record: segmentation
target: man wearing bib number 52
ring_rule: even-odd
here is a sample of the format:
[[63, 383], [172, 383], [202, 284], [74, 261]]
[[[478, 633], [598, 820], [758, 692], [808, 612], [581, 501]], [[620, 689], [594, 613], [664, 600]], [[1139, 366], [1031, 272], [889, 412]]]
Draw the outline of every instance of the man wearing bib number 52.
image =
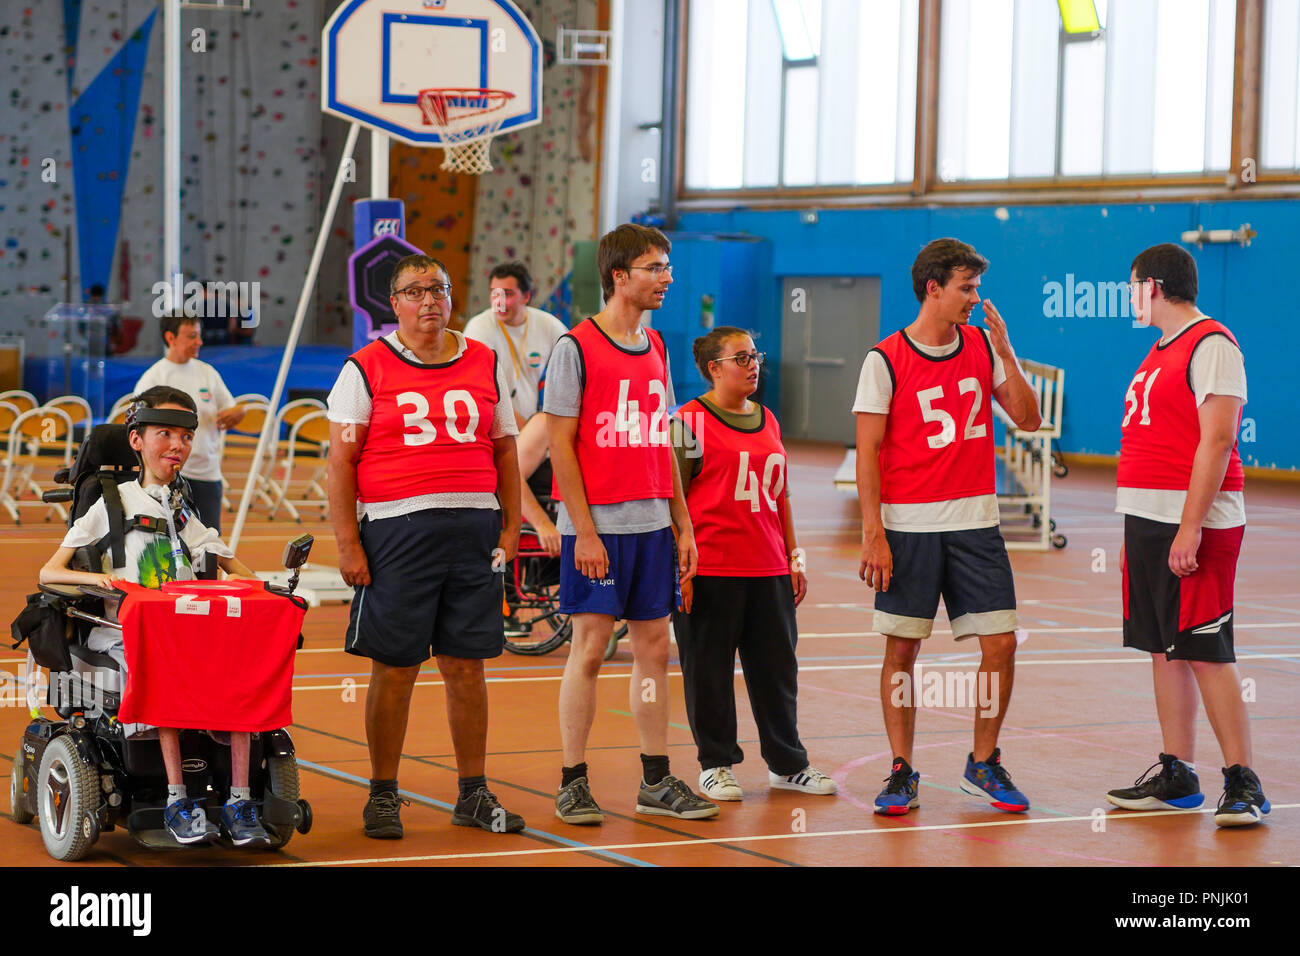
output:
[[1257, 824], [1271, 809], [1251, 764], [1249, 720], [1235, 663], [1233, 636], [1233, 595], [1236, 566], [1244, 534], [1244, 473], [1235, 442], [1247, 391], [1243, 354], [1231, 332], [1196, 308], [1198, 281], [1195, 259], [1182, 247], [1164, 243], [1141, 252], [1131, 264], [1131, 300], [1136, 321], [1161, 332], [1128, 387], [1122, 422], [1116, 510], [1124, 514], [1124, 549], [1122, 565], [1123, 644], [1152, 654], [1154, 691], [1164, 753], [1133, 787], [1109, 791], [1108, 802], [1129, 810], [1174, 810], [1198, 808], [1204, 800], [1193, 765], [1198, 688], [1225, 760], [1224, 792], [1214, 818], [1219, 827]]
[[503, 653], [502, 582], [493, 568], [514, 557], [521, 524], [514, 414], [498, 361], [489, 348], [448, 329], [453, 293], [444, 265], [429, 257], [413, 254], [396, 263], [389, 286], [399, 329], [370, 343], [348, 358], [330, 395], [329, 500], [343, 581], [356, 587], [345, 644], [345, 651], [373, 659], [364, 716], [372, 775], [363, 817], [366, 836], [385, 840], [403, 837], [397, 776], [415, 682], [424, 661], [433, 653], [446, 690], [446, 706], [459, 780], [459, 796], [450, 822], [497, 832], [522, 831], [524, 819], [503, 809], [485, 783], [488, 706], [483, 660]]
[[913, 323], [882, 341], [865, 359], [853, 410], [857, 415], [857, 482], [864, 529], [859, 575], [876, 590], [873, 629], [887, 636], [880, 686], [886, 730], [895, 755], [887, 785], [875, 801], [876, 813], [900, 815], [917, 806], [919, 773], [911, 768], [917, 697], [911, 674], [923, 639], [929, 636], [941, 593], [956, 641], [977, 637], [981, 648], [973, 748], [959, 787], [1006, 812], [1025, 812], [1030, 804], [1001, 765], [997, 736], [1011, 698], [1017, 627], [1016, 604], [1011, 568], [998, 526], [991, 402], [995, 397], [1019, 428], [1032, 431], [1042, 424], [1036, 397], [1020, 371], [1003, 322], [990, 300], [983, 301], [989, 332], [968, 325], [987, 260], [967, 244], [951, 238], [931, 241], [919, 254], [910, 271], [920, 310]]
[[694, 536], [668, 434], [668, 408], [674, 403], [667, 354], [661, 335], [641, 325], [644, 312], [659, 309], [672, 282], [668, 239], [656, 229], [626, 223], [600, 239], [597, 255], [606, 307], [559, 340], [552, 353], [544, 401], [561, 537], [560, 612], [572, 615], [572, 642], [560, 689], [560, 722], [564, 761], [555, 814], [566, 823], [587, 825], [603, 823], [603, 814], [589, 787], [585, 748], [595, 714], [598, 671], [616, 618], [626, 619], [634, 658], [629, 703], [641, 743], [642, 778], [635, 811], [694, 820], [718, 815], [718, 808], [670, 774], [667, 752], [669, 616], [678, 603], [677, 570], [683, 582], [695, 574], [697, 558]]

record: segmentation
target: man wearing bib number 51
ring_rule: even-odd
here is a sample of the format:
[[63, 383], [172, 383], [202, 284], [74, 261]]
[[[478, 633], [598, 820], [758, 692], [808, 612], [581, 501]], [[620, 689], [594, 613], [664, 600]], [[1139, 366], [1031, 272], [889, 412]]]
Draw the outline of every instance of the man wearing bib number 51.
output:
[[1164, 243], [1141, 252], [1131, 264], [1131, 298], [1135, 319], [1162, 332], [1128, 387], [1122, 423], [1116, 510], [1124, 514], [1124, 549], [1122, 565], [1123, 644], [1152, 654], [1154, 691], [1164, 753], [1133, 787], [1109, 791], [1108, 802], [1129, 810], [1171, 810], [1199, 808], [1204, 799], [1193, 765], [1198, 688], [1225, 760], [1224, 792], [1214, 818], [1219, 827], [1257, 824], [1271, 810], [1251, 763], [1249, 720], [1235, 663], [1233, 639], [1233, 595], [1236, 566], [1244, 534], [1244, 473], [1235, 442], [1247, 391], [1243, 354], [1231, 332], [1196, 308], [1198, 281], [1195, 259], [1182, 247]]
[[642, 778], [635, 809], [639, 812], [694, 820], [718, 815], [718, 808], [670, 774], [667, 752], [669, 616], [678, 603], [677, 570], [683, 582], [694, 575], [698, 556], [675, 460], [669, 445], [668, 410], [674, 399], [663, 337], [642, 325], [643, 313], [660, 308], [671, 281], [670, 241], [656, 229], [626, 223], [600, 239], [597, 256], [606, 307], [559, 340], [553, 351], [544, 396], [561, 540], [560, 612], [572, 615], [572, 643], [561, 684], [559, 708], [564, 761], [555, 814], [566, 823], [587, 825], [603, 823], [603, 812], [592, 796], [584, 752], [595, 714], [598, 671], [616, 618], [627, 620], [633, 657], [630, 704], [641, 744]]
[[989, 332], [968, 325], [987, 260], [967, 244], [951, 238], [931, 241], [919, 254], [910, 271], [920, 310], [913, 323], [882, 341], [865, 359], [853, 410], [857, 415], [857, 482], [864, 527], [859, 575], [876, 590], [873, 629], [887, 636], [880, 686], [885, 726], [895, 756], [886, 786], [875, 802], [876, 813], [900, 815], [917, 806], [919, 773], [911, 768], [917, 697], [911, 674], [923, 639], [929, 637], [941, 593], [956, 641], [977, 637], [981, 648], [973, 745], [959, 787], [1006, 812], [1025, 812], [1030, 804], [1001, 765], [997, 736], [1011, 698], [1017, 627], [1016, 604], [1011, 568], [998, 526], [991, 402], [995, 397], [1019, 428], [1032, 431], [1042, 424], [1036, 397], [1020, 371], [1003, 322], [990, 300], [983, 301]]
[[494, 567], [514, 557], [521, 523], [514, 412], [498, 361], [491, 349], [448, 329], [453, 293], [445, 268], [437, 259], [415, 254], [396, 263], [389, 286], [399, 329], [369, 343], [349, 358], [330, 394], [329, 500], [343, 581], [356, 587], [345, 644], [347, 652], [373, 659], [364, 717], [373, 777], [363, 815], [366, 836], [385, 840], [403, 837], [397, 776], [415, 681], [431, 651], [446, 689], [446, 706], [459, 780], [459, 796], [450, 822], [497, 832], [522, 831], [524, 819], [503, 809], [485, 783], [488, 706], [483, 660], [503, 653], [502, 582]]

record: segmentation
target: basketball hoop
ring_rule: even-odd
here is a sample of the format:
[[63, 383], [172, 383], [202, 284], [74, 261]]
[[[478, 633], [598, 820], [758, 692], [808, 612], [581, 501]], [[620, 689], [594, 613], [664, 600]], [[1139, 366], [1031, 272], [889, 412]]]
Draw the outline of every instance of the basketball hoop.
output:
[[434, 126], [446, 151], [440, 169], [478, 175], [492, 170], [490, 155], [491, 141], [505, 117], [499, 112], [516, 94], [503, 90], [458, 88], [421, 89], [418, 99], [424, 125]]

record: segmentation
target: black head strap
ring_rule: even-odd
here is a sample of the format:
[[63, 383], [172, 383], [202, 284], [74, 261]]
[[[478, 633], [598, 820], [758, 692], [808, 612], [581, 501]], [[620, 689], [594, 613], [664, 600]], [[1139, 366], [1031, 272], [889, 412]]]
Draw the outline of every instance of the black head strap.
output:
[[139, 429], [147, 425], [159, 425], [179, 427], [191, 430], [197, 429], [198, 419], [195, 413], [186, 409], [150, 407], [138, 401], [132, 408], [128, 416], [127, 426], [129, 430]]

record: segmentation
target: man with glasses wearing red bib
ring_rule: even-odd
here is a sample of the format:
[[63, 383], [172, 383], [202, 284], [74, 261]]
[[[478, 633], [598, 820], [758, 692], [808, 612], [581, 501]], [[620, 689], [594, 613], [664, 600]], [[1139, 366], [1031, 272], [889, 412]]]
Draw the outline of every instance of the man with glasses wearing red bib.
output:
[[643, 313], [659, 309], [672, 282], [668, 238], [655, 229], [627, 223], [601, 238], [597, 258], [606, 304], [601, 313], [579, 324], [555, 346], [548, 375], [545, 399], [556, 499], [562, 500], [558, 526], [562, 536], [560, 611], [572, 615], [573, 638], [560, 689], [560, 719], [564, 761], [555, 814], [568, 824], [600, 824], [605, 816], [590, 791], [585, 751], [596, 708], [597, 676], [616, 619], [626, 619], [634, 661], [629, 704], [640, 737], [642, 774], [635, 811], [690, 820], [716, 816], [719, 809], [670, 773], [667, 753], [669, 617], [678, 603], [677, 570], [684, 581], [694, 574], [698, 555], [668, 434], [668, 411], [674, 399], [663, 337], [642, 325]]
[[521, 521], [514, 413], [495, 354], [488, 348], [448, 328], [452, 303], [447, 269], [436, 259], [416, 254], [396, 263], [389, 287], [399, 329], [368, 344], [348, 359], [329, 397], [329, 499], [342, 576], [355, 590], [344, 649], [373, 660], [364, 716], [371, 762], [370, 797], [362, 813], [366, 835], [375, 839], [403, 837], [397, 776], [415, 683], [423, 663], [433, 654], [446, 689], [447, 712], [459, 779], [459, 796], [450, 822], [499, 833], [524, 829], [524, 819], [505, 810], [486, 786], [485, 765], [488, 707], [483, 660], [503, 653], [502, 584], [494, 570], [515, 556]]

